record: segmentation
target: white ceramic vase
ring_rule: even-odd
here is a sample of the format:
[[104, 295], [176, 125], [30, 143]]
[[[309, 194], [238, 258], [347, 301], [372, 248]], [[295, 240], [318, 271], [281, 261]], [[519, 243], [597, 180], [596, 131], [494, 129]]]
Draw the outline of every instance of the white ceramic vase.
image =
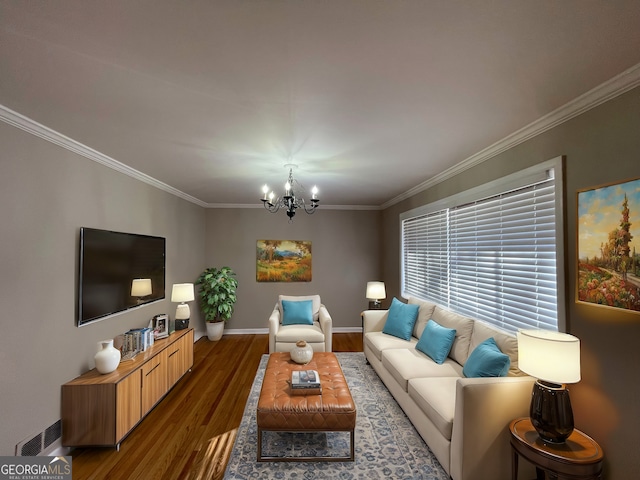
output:
[[101, 347], [94, 357], [96, 368], [101, 374], [106, 374], [116, 370], [120, 362], [121, 356], [121, 351], [113, 347], [113, 340], [106, 340], [98, 343]]
[[312, 346], [308, 344], [303, 340], [297, 342], [295, 347], [291, 350], [290, 354], [291, 358], [295, 363], [302, 364], [308, 364], [312, 360], [313, 356], [313, 350]]
[[223, 335], [224, 328], [225, 322], [206, 322], [207, 336], [210, 341], [217, 341], [221, 339]]

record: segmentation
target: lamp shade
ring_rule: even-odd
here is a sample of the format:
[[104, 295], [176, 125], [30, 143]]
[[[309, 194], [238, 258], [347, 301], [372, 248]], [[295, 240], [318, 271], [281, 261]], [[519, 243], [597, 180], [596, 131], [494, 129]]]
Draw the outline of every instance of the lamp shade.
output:
[[151, 279], [146, 278], [144, 279], [135, 279], [132, 281], [131, 294], [132, 297], [143, 297], [152, 294], [152, 288]]
[[372, 300], [386, 299], [386, 294], [384, 282], [376, 281], [367, 282], [366, 294], [366, 298]]
[[191, 283], [185, 283], [181, 284], [173, 284], [172, 291], [171, 302], [186, 302], [194, 300], [194, 285]]
[[540, 380], [557, 384], [574, 383], [580, 381], [580, 342], [578, 338], [569, 334], [545, 330], [522, 330], [517, 333], [518, 345], [518, 366], [524, 372]]

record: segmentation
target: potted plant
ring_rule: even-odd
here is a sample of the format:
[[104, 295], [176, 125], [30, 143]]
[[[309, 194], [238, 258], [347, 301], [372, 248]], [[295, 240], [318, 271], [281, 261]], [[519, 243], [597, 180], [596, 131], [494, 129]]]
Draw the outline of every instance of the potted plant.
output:
[[225, 322], [231, 317], [237, 299], [236, 292], [238, 282], [235, 276], [235, 272], [230, 268], [225, 266], [219, 269], [215, 267], [207, 268], [198, 278], [196, 283], [200, 288], [198, 295], [200, 299], [200, 303], [206, 322], [208, 339], [214, 341], [219, 340], [222, 336]]

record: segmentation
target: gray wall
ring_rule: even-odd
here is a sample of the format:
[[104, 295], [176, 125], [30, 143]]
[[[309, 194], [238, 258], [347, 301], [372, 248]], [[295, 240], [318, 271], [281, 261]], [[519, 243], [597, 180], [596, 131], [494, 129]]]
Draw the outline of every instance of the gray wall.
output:
[[[284, 212], [273, 214], [261, 209], [207, 209], [207, 247], [206, 256], [207, 266], [229, 266], [236, 271], [239, 283], [237, 304], [233, 316], [225, 327], [231, 329], [267, 329], [269, 316], [277, 300], [278, 295], [320, 294], [332, 317], [334, 327], [347, 329], [361, 326], [360, 312], [367, 307], [367, 301], [364, 297], [367, 281], [379, 279], [381, 275], [379, 251], [380, 211], [351, 211], [320, 209], [313, 215], [298, 213], [292, 223], [288, 223], [288, 218]], [[256, 240], [308, 240], [312, 242], [312, 281], [307, 283], [257, 283], [256, 278]]]
[[[152, 316], [159, 313], [175, 314], [175, 305], [169, 302], [172, 283], [194, 281], [204, 264], [205, 246], [205, 209], [126, 176], [39, 138], [0, 122], [0, 233], [0, 304], [2, 308], [0, 342], [0, 398], [1, 412], [0, 455], [13, 455], [16, 443], [36, 434], [60, 419], [60, 385], [95, 366], [93, 360], [98, 341], [112, 337], [131, 328], [145, 326]], [[78, 233], [81, 226], [161, 236], [165, 237], [167, 249], [166, 272], [167, 299], [79, 328], [75, 326], [78, 259]], [[201, 323], [198, 310], [192, 308], [194, 324]]]
[[[640, 314], [576, 303], [576, 194], [578, 190], [640, 177], [640, 87], [627, 93], [497, 156], [432, 188], [383, 211], [383, 271], [389, 294], [398, 295], [400, 287], [399, 254], [399, 217], [400, 213], [561, 155], [566, 155], [566, 260], [568, 331], [581, 339], [582, 381], [570, 387], [576, 427], [594, 437], [603, 447], [605, 454], [605, 478], [612, 480], [625, 480], [640, 470], [640, 458], [637, 454], [637, 447], [640, 443], [640, 417], [637, 412], [640, 401], [640, 387], [637, 370], [640, 363]], [[631, 225], [633, 236], [640, 236], [640, 225]]]

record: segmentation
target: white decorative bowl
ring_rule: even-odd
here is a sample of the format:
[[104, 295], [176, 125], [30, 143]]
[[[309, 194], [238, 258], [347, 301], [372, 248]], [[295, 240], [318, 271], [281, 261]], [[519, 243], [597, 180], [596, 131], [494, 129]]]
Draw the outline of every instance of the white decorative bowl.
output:
[[312, 360], [313, 356], [313, 348], [303, 340], [297, 342], [295, 347], [291, 350], [290, 354], [291, 358], [295, 363], [302, 364], [308, 364]]

